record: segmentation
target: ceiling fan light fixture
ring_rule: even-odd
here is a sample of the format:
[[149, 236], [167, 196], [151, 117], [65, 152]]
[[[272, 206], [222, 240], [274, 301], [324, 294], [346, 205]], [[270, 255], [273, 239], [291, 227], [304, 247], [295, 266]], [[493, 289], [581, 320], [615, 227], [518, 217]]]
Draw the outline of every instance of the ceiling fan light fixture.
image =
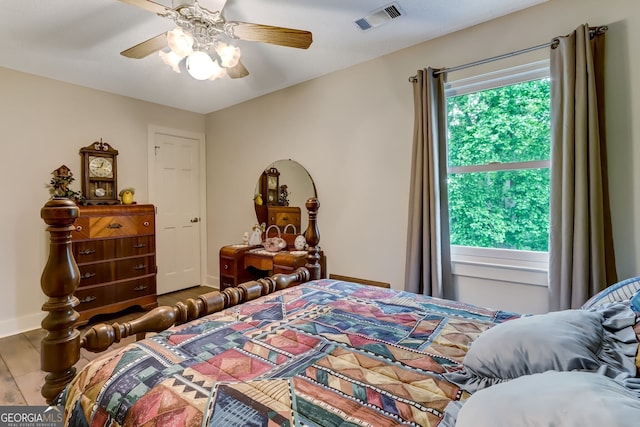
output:
[[216, 66], [219, 67], [207, 53], [202, 51], [195, 51], [186, 58], [186, 66], [187, 70], [192, 77], [198, 80], [207, 80], [215, 74], [216, 70]]
[[213, 68], [214, 70], [212, 74], [209, 78], [209, 80], [214, 80], [218, 78], [222, 78], [226, 76], [227, 72], [226, 68], [220, 66], [217, 61], [213, 61]]
[[166, 52], [164, 51], [159, 51], [159, 55], [162, 59], [164, 63], [172, 67], [173, 71], [177, 73], [181, 73], [179, 66], [180, 62], [183, 58], [177, 54], [173, 51]]
[[241, 55], [240, 48], [232, 45], [227, 44], [223, 42], [218, 42], [215, 46], [215, 50], [219, 57], [221, 65], [226, 68], [230, 68], [235, 67], [238, 63]]
[[167, 43], [172, 52], [183, 58], [192, 54], [193, 50], [194, 39], [192, 35], [181, 28], [177, 26], [175, 29], [167, 32]]

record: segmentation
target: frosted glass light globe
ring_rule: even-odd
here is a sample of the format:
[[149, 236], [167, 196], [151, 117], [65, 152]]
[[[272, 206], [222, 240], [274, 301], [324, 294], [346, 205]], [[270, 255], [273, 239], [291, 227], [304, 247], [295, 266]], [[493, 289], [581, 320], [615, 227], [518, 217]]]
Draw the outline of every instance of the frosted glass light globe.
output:
[[206, 80], [210, 78], [216, 70], [212, 58], [207, 53], [200, 51], [196, 51], [188, 56], [186, 62], [186, 66], [187, 70], [192, 77], [198, 80]]
[[184, 32], [182, 28], [178, 27], [173, 30], [167, 32], [167, 41], [168, 45], [172, 52], [173, 52], [181, 58], [183, 58], [189, 55], [193, 52], [193, 45], [194, 41], [192, 36], [188, 32]]
[[216, 47], [216, 51], [220, 57], [221, 65], [226, 68], [230, 68], [234, 67], [238, 64], [240, 57], [241, 52], [239, 48], [235, 46], [230, 45], [220, 42]]

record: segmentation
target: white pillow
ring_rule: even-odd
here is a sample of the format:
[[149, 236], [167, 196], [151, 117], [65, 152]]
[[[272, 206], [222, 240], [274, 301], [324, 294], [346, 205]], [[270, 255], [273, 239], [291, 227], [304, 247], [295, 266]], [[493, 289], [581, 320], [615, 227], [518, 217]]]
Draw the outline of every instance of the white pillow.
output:
[[626, 388], [616, 380], [594, 373], [576, 371], [570, 372], [560, 372], [551, 371], [544, 373], [524, 376], [514, 380], [495, 385], [474, 394], [466, 400], [459, 412], [455, 427], [546, 427], [551, 426], [574, 427], [638, 427], [640, 423], [640, 395]]

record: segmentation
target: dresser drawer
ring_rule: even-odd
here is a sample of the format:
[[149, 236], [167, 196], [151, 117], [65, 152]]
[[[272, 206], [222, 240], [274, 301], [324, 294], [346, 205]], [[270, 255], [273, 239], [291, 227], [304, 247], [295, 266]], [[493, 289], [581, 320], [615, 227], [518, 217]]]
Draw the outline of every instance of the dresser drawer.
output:
[[83, 287], [90, 286], [95, 284], [104, 283], [152, 274], [156, 273], [155, 257], [153, 254], [148, 256], [127, 258], [110, 261], [102, 261], [78, 265], [80, 272], [80, 282], [79, 287]]
[[113, 262], [114, 268], [114, 273], [113, 280], [119, 280], [152, 274], [156, 273], [155, 256], [146, 256], [144, 257], [140, 257], [121, 259]]
[[77, 289], [74, 294], [79, 300], [80, 304], [74, 308], [79, 312], [86, 310], [97, 308], [148, 295], [155, 295], [156, 290], [155, 277], [143, 277], [137, 279], [114, 283], [107, 285], [91, 286]]
[[115, 254], [114, 240], [90, 240], [88, 241], [73, 242], [72, 246], [72, 250], [75, 261], [80, 265], [84, 263], [104, 260], [114, 258]]
[[117, 295], [118, 301], [124, 301], [148, 295], [156, 295], [156, 282], [154, 277], [146, 277], [117, 284]]
[[235, 275], [237, 272], [237, 264], [235, 259], [231, 259], [222, 257], [220, 257], [220, 274], [230, 274]]
[[85, 288], [77, 288], [73, 295], [78, 298], [79, 302], [78, 306], [74, 309], [79, 312], [90, 309], [104, 306], [116, 301], [116, 290], [115, 286], [93, 286]]
[[72, 247], [74, 258], [78, 264], [138, 255], [153, 254], [155, 251], [155, 240], [153, 235], [136, 237], [126, 237], [118, 239], [105, 239], [81, 241], [74, 242]]
[[153, 235], [146, 235], [144, 236], [122, 238], [114, 241], [115, 257], [124, 257], [149, 254], [155, 254], [155, 239]]
[[139, 235], [154, 234], [155, 228], [154, 219], [154, 215], [122, 215], [120, 216], [106, 216], [94, 217], [90, 216], [77, 218], [75, 222], [75, 229], [72, 233], [72, 240], [78, 240], [122, 237], [133, 235]]
[[[268, 216], [267, 225], [277, 225], [282, 231], [288, 224], [292, 224], [295, 228], [297, 232], [300, 231], [301, 217], [301, 212], [300, 208], [296, 207], [274, 206], [267, 206]], [[266, 237], [274, 237], [272, 235]]]

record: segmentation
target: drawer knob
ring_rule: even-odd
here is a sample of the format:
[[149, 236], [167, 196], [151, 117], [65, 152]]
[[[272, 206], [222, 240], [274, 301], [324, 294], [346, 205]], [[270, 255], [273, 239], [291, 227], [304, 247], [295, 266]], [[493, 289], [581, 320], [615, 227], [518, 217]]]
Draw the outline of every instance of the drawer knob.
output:
[[147, 287], [147, 286], [140, 285], [136, 287], [132, 290], [137, 291], [142, 291], [148, 288]]
[[75, 229], [77, 232], [81, 232], [83, 228], [83, 227], [79, 225], [78, 226], [77, 225]]
[[80, 299], [79, 302], [82, 303], [89, 303], [97, 299], [97, 297], [93, 296], [88, 296], [83, 299]]
[[107, 228], [112, 229], [118, 229], [122, 227], [122, 225], [118, 223], [112, 223], [107, 226]]
[[143, 226], [148, 227], [150, 224], [150, 222], [148, 221], [144, 221], [143, 224]]
[[96, 276], [96, 273], [92, 272], [87, 272], [81, 276], [81, 279], [88, 279], [93, 277]]
[[94, 249], [84, 249], [80, 251], [79, 250], [79, 255], [90, 255], [95, 253], [97, 251]]
[[227, 264], [225, 264], [224, 267], [225, 270], [228, 270], [229, 269], [229, 265]]
[[139, 264], [134, 267], [134, 270], [142, 270], [146, 268], [146, 265], [144, 264]]
[[140, 243], [142, 244], [137, 244], [133, 246], [134, 249], [138, 249], [146, 247], [146, 244], [144, 244]]

